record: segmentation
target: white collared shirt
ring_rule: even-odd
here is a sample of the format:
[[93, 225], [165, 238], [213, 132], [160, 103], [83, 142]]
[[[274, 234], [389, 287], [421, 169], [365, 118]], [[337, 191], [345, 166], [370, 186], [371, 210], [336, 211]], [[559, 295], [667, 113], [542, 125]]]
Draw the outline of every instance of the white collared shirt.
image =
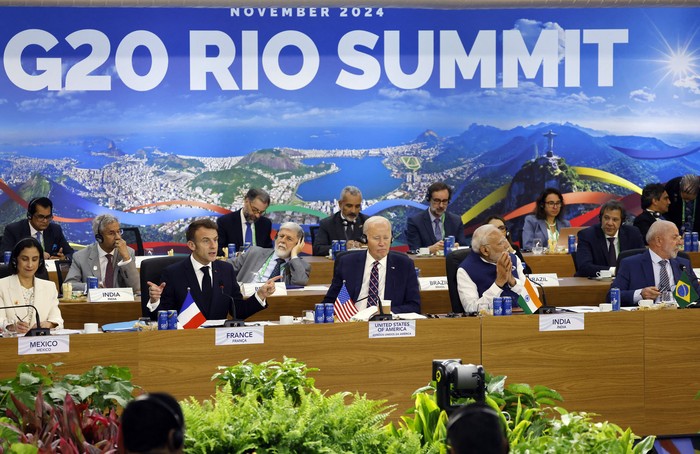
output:
[[[653, 251], [650, 248], [649, 251], [652, 263], [652, 268], [654, 276], [654, 282], [652, 285], [658, 288], [660, 279], [660, 273], [661, 267], [658, 262], [664, 260]], [[667, 274], [669, 278], [669, 282], [672, 292], [675, 286], [673, 270], [671, 266], [671, 259], [667, 259], [666, 268]], [[642, 289], [636, 289], [633, 296], [633, 302], [638, 303], [642, 298], [641, 293]], [[661, 300], [661, 295], [657, 298], [657, 302]]]
[[[494, 297], [500, 297], [503, 290], [495, 284], [495, 278], [496, 275], [494, 271], [494, 282], [480, 297], [476, 285], [467, 272], [460, 266], [457, 271], [457, 281], [460, 300], [465, 312], [477, 312], [479, 303], [487, 303], [492, 306]], [[515, 278], [516, 284], [510, 288], [515, 294], [521, 294], [524, 289], [524, 282], [526, 278], [523, 272], [522, 262], [516, 255], [517, 278]], [[488, 261], [481, 257], [482, 261], [491, 265], [495, 268], [496, 264]], [[517, 305], [517, 301], [513, 301], [513, 305]]]
[[[367, 305], [369, 290], [369, 286], [371, 271], [375, 260], [368, 251], [366, 255], [365, 265], [363, 275], [363, 283], [358, 298], [358, 302], [355, 303], [357, 309], [360, 310], [365, 309]], [[387, 256], [379, 260], [378, 273], [379, 282], [378, 285], [378, 293], [380, 300], [384, 300], [384, 296], [386, 280]]]

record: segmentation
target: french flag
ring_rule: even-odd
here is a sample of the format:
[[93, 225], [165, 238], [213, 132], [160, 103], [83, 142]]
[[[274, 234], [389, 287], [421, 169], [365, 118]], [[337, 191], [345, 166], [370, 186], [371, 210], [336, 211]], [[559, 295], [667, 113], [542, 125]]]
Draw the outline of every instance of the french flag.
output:
[[188, 287], [187, 295], [180, 312], [178, 316], [178, 329], [195, 329], [201, 326], [206, 320], [206, 319], [191, 296], [190, 290]]

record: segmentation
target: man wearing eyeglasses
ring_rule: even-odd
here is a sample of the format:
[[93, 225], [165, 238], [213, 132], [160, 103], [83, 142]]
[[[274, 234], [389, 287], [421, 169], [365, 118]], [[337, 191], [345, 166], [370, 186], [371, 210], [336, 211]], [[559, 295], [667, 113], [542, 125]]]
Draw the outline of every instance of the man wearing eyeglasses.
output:
[[577, 271], [575, 276], [586, 277], [595, 277], [599, 271], [607, 270], [611, 267], [615, 267], [617, 263], [617, 258], [622, 251], [633, 249], [644, 248], [645, 244], [640, 232], [636, 227], [624, 224], [626, 213], [624, 206], [618, 200], [611, 200], [601, 205], [599, 219], [600, 223], [582, 230], [578, 234], [578, 245], [576, 255]]
[[444, 245], [443, 241], [446, 236], [455, 236], [455, 247], [466, 243], [464, 232], [464, 226], [459, 216], [446, 211], [452, 195], [452, 189], [443, 182], [436, 182], [428, 187], [426, 198], [429, 203], [428, 209], [408, 219], [407, 224], [406, 236], [410, 252], [416, 252], [421, 248], [428, 248], [431, 254], [435, 254], [443, 249]]
[[218, 240], [218, 254], [223, 256], [230, 243], [236, 244], [236, 251], [241, 251], [245, 243], [264, 248], [273, 248], [273, 243], [271, 237], [272, 223], [264, 215], [270, 203], [270, 195], [262, 189], [251, 188], [245, 195], [243, 208], [217, 218]]
[[92, 227], [96, 241], [86, 248], [75, 253], [68, 273], [64, 282], [72, 284], [74, 290], [84, 290], [87, 282], [87, 278], [91, 276], [97, 277], [101, 288], [121, 288], [130, 287], [137, 293], [140, 289], [140, 283], [139, 274], [136, 268], [135, 251], [127, 245], [125, 240], [121, 237], [122, 232], [118, 219], [110, 214], [104, 214], [93, 218]]
[[38, 197], [29, 201], [27, 209], [26, 219], [21, 220], [7, 225], [4, 230], [1, 247], [2, 251], [12, 251], [17, 241], [30, 236], [36, 238], [42, 244], [45, 259], [63, 259], [70, 258], [73, 252], [64, 235], [61, 226], [51, 222], [53, 218], [53, 203], [48, 197]]

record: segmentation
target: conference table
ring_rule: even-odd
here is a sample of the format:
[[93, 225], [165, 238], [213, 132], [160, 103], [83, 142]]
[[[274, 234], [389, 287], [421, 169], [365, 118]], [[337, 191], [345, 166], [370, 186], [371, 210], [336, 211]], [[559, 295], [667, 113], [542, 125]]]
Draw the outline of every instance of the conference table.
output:
[[233, 365], [244, 359], [256, 362], [292, 357], [320, 370], [311, 374], [321, 390], [367, 393], [371, 399], [384, 399], [398, 407], [391, 417], [395, 420], [412, 406], [411, 392], [431, 381], [432, 359], [457, 358], [466, 363], [482, 364], [490, 374], [508, 376], [506, 382], [548, 386], [560, 392], [564, 399], [561, 405], [571, 411], [597, 412], [600, 420], [609, 420], [623, 427], [630, 426], [638, 435], [695, 433], [700, 429], [700, 402], [693, 398], [700, 388], [700, 311], [684, 310], [583, 314], [584, 330], [544, 332], [540, 330], [540, 320], [549, 321], [563, 314], [547, 316], [475, 317], [416, 320], [414, 337], [370, 339], [368, 323], [301, 324], [264, 326], [264, 344], [215, 346], [215, 329], [70, 335], [70, 353], [19, 356], [16, 338], [0, 338], [0, 377], [13, 376], [19, 363], [64, 363], [56, 369], [61, 373], [80, 373], [97, 364], [126, 366], [131, 369], [134, 383], [149, 391], [167, 391], [181, 399], [191, 395], [200, 400], [209, 397], [215, 390], [210, 378], [219, 366]]
[[[81, 329], [84, 323], [97, 323], [101, 326], [105, 324], [138, 319], [141, 315], [141, 307], [140, 300], [129, 302], [103, 302], [99, 303], [77, 302], [67, 302], [63, 299], [59, 305], [66, 328]], [[546, 287], [545, 293], [547, 304], [560, 307], [573, 306], [595, 306], [604, 301], [611, 281], [600, 281], [583, 278], [561, 278], [558, 287]], [[289, 290], [286, 296], [273, 296], [268, 299], [268, 308], [253, 315], [248, 320], [252, 321], [277, 320], [283, 315], [301, 316], [302, 311], [314, 309], [314, 305], [322, 301], [326, 293], [324, 290], [301, 290]], [[425, 290], [421, 292], [422, 314], [446, 314], [452, 311], [447, 290]]]

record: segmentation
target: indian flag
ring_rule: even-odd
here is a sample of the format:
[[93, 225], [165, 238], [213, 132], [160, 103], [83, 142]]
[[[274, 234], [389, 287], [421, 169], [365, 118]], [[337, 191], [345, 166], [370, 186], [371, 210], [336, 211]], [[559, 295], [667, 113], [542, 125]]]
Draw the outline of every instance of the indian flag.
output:
[[525, 279], [524, 287], [524, 291], [519, 295], [518, 301], [518, 305], [522, 308], [525, 313], [530, 314], [535, 313], [538, 308], [542, 306], [541, 302], [537, 293], [529, 279]]
[[676, 301], [681, 308], [685, 308], [689, 304], [697, 300], [698, 299], [698, 295], [691, 284], [691, 280], [685, 270], [682, 273], [680, 278], [676, 285], [674, 294]]

